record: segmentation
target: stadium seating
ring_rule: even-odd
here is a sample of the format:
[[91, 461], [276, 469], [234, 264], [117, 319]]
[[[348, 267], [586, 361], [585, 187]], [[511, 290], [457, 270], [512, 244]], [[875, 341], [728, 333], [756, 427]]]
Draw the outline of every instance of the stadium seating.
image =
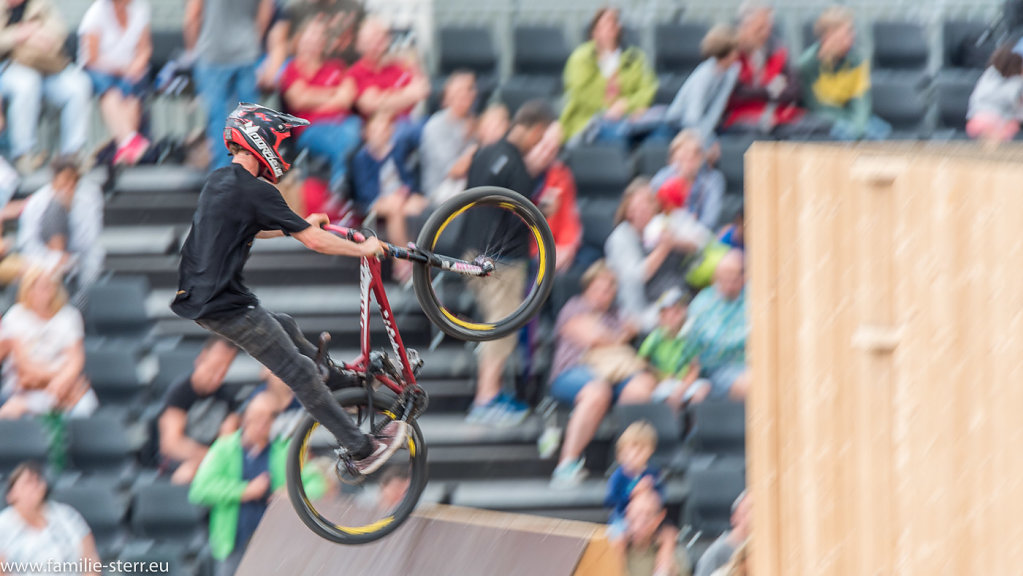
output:
[[40, 420], [23, 418], [16, 420], [0, 420], [0, 472], [0, 476], [6, 476], [19, 464], [26, 461], [46, 463], [49, 453], [50, 433]]
[[132, 435], [124, 424], [118, 420], [102, 417], [71, 419], [67, 423], [68, 456], [73, 468], [80, 472], [98, 474], [117, 482], [126, 482], [135, 468], [135, 455], [139, 442], [133, 440]]
[[645, 142], [636, 151], [633, 156], [634, 168], [634, 175], [639, 176], [651, 177], [668, 164], [668, 159], [669, 145], [665, 142]]
[[951, 130], [953, 138], [960, 138], [965, 136], [966, 115], [968, 110], [969, 99], [980, 75], [980, 71], [962, 70], [955, 70], [940, 74], [935, 83], [935, 98], [938, 111], [937, 116], [939, 130], [944, 129]]
[[944, 68], [977, 68], [976, 61], [985, 62], [994, 50], [998, 39], [998, 34], [989, 30], [990, 23], [973, 20], [954, 20], [942, 22], [942, 64]]
[[654, 45], [655, 49], [653, 66], [658, 74], [673, 74], [685, 77], [702, 62], [703, 58], [700, 49], [700, 45], [709, 28], [707, 24], [700, 22], [658, 23], [654, 28]]
[[561, 28], [557, 26], [539, 25], [521, 25], [514, 28], [514, 55], [512, 71], [512, 75], [539, 76], [558, 79], [560, 87], [560, 79], [570, 51]]
[[632, 171], [626, 153], [620, 148], [613, 146], [603, 146], [597, 145], [576, 148], [570, 152], [567, 163], [575, 176], [577, 188], [577, 197], [582, 198], [619, 198], [630, 180]]
[[702, 536], [712, 538], [730, 528], [731, 508], [735, 500], [745, 488], [745, 467], [736, 467], [725, 466], [693, 470], [689, 474], [690, 490], [685, 504], [684, 525], [687, 532], [698, 538]]
[[708, 400], [687, 408], [692, 422], [692, 431], [687, 439], [692, 451], [691, 469], [704, 468], [723, 463], [738, 465], [745, 461], [745, 407], [743, 403], [725, 400]]
[[922, 71], [926, 68], [929, 58], [929, 49], [924, 29], [921, 25], [911, 22], [875, 22], [872, 27], [874, 49], [873, 62], [876, 69], [915, 71]]
[[150, 539], [167, 546], [193, 553], [197, 552], [205, 543], [204, 510], [191, 504], [188, 499], [189, 486], [158, 482], [150, 484], [142, 483], [134, 486], [131, 509], [131, 523], [134, 535], [141, 538]]
[[919, 138], [925, 134], [924, 121], [927, 113], [928, 103], [919, 76], [911, 74], [873, 74], [872, 83], [873, 112], [891, 125], [895, 137]]
[[74, 485], [58, 487], [53, 490], [52, 499], [71, 506], [81, 514], [93, 533], [100, 557], [106, 559], [116, 558], [128, 538], [124, 523], [127, 512], [127, 502], [114, 488], [97, 484], [78, 483]]
[[441, 75], [447, 75], [457, 70], [464, 69], [474, 72], [478, 77], [496, 77], [498, 70], [498, 58], [489, 29], [482, 27], [443, 27], [438, 30], [438, 53], [439, 71]]

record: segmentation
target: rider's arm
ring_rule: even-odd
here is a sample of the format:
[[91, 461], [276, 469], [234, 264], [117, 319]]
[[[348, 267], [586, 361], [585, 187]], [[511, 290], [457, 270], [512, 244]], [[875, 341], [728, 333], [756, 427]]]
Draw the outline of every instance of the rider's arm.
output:
[[329, 223], [329, 218], [323, 214], [314, 214], [305, 219], [311, 226], [291, 235], [312, 250], [323, 254], [359, 257], [384, 256], [384, 250], [378, 239], [374, 237], [367, 238], [364, 242], [358, 243], [342, 238], [321, 228], [325, 224]]
[[267, 239], [280, 237], [284, 236], [283, 231], [279, 230], [266, 230], [260, 232], [256, 234], [256, 239]]

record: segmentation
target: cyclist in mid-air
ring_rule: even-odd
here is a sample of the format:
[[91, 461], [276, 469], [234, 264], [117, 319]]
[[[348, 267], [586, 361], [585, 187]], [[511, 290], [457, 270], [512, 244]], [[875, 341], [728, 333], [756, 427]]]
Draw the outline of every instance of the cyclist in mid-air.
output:
[[227, 339], [242, 348], [290, 386], [306, 410], [339, 441], [338, 455], [347, 454], [362, 475], [378, 470], [405, 441], [408, 426], [402, 421], [391, 421], [375, 435], [364, 435], [333, 397], [314, 360], [316, 349], [306, 340], [291, 317], [267, 311], [243, 283], [242, 272], [254, 239], [290, 235], [312, 250], [325, 254], [358, 257], [380, 257], [386, 253], [381, 243], [373, 236], [361, 243], [350, 242], [320, 228], [329, 221], [322, 213], [303, 219], [289, 208], [278, 190], [273, 185], [291, 166], [281, 157], [280, 146], [295, 127], [307, 125], [307, 121], [257, 105], [242, 103], [228, 116], [223, 136], [233, 163], [211, 173], [203, 187], [189, 233], [180, 254], [178, 289], [170, 308], [179, 316], [196, 321], [200, 326]]

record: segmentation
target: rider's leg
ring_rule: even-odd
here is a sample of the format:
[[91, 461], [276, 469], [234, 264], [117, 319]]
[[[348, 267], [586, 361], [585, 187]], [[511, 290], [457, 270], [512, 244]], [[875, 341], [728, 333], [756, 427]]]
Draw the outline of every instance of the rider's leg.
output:
[[[318, 352], [318, 348], [309, 341], [304, 335], [294, 319], [290, 315], [278, 313], [270, 313], [282, 327], [301, 354], [316, 361]], [[343, 371], [334, 365], [328, 374], [326, 384], [331, 391], [359, 385], [359, 381], [348, 372]]]
[[300, 353], [285, 330], [276, 318], [259, 305], [239, 315], [222, 319], [204, 319], [199, 322], [203, 327], [228, 339], [244, 350], [279, 377], [294, 391], [297, 398], [315, 419], [336, 437], [340, 444], [349, 450], [357, 460], [369, 455], [373, 449], [370, 439], [359, 430], [350, 417], [335, 400], [321, 378], [312, 359]]

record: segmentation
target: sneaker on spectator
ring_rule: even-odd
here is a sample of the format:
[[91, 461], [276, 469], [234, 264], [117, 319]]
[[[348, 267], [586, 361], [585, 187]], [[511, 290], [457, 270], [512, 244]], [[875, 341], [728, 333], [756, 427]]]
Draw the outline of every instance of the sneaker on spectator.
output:
[[466, 417], [466, 422], [473, 424], [482, 424], [491, 422], [492, 416], [502, 403], [503, 394], [499, 394], [484, 404], [479, 404], [473, 403]]
[[529, 415], [531, 411], [530, 406], [510, 395], [499, 394], [500, 401], [493, 411], [494, 412], [491, 418], [491, 423], [499, 427], [514, 427], [522, 424]]
[[550, 484], [551, 488], [560, 490], [574, 488], [580, 485], [589, 473], [585, 467], [585, 458], [579, 458], [579, 459], [559, 464], [553, 472]]

